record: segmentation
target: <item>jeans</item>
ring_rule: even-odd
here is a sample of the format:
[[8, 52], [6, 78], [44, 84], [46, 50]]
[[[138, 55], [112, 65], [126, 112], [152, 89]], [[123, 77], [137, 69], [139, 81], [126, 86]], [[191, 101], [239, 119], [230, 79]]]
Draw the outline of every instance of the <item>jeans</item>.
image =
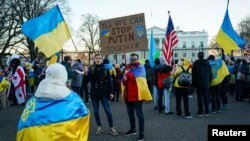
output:
[[170, 95], [170, 90], [165, 88], [164, 88], [163, 92], [165, 99], [165, 103], [164, 101], [165, 105], [164, 103], [165, 107], [165, 113], [171, 112], [170, 111], [170, 99], [169, 101]]
[[163, 108], [162, 106], [163, 94], [163, 88], [158, 88], [158, 111], [161, 112], [162, 112]]
[[101, 101], [103, 107], [108, 119], [109, 125], [111, 127], [113, 127], [113, 122], [111, 110], [110, 111], [109, 98], [107, 97], [103, 97], [99, 99], [93, 98], [91, 99], [94, 112], [95, 119], [98, 126], [101, 126], [101, 123], [99, 113], [99, 101]]
[[121, 92], [121, 90], [119, 89], [115, 89], [114, 92], [114, 99], [111, 101], [117, 101], [118, 103], [119, 100], [119, 96]]
[[136, 114], [138, 118], [139, 124], [139, 134], [143, 134], [144, 132], [144, 118], [142, 108], [142, 102], [128, 102], [126, 103], [127, 107], [127, 112], [129, 117], [130, 123], [130, 129], [132, 130], [136, 129], [135, 124], [135, 118], [134, 111], [136, 111]]
[[154, 106], [157, 106], [158, 102], [158, 90], [156, 86], [154, 84], [153, 89], [153, 100]]

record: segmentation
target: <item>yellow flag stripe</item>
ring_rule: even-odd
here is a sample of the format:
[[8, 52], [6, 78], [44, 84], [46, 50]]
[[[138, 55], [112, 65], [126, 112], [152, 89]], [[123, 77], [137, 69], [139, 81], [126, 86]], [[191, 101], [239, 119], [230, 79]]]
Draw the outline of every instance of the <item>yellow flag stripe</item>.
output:
[[45, 57], [49, 57], [53, 55], [62, 49], [62, 45], [69, 39], [70, 39], [70, 35], [68, 31], [67, 26], [65, 22], [61, 22], [53, 31], [38, 37], [35, 41], [36, 46], [47, 56]]
[[87, 115], [87, 116], [80, 118], [68, 121], [57, 123], [45, 125], [29, 127], [30, 128], [25, 128], [21, 130], [17, 133], [17, 137], [16, 141], [86, 141], [88, 140], [89, 128], [89, 122], [90, 114]]

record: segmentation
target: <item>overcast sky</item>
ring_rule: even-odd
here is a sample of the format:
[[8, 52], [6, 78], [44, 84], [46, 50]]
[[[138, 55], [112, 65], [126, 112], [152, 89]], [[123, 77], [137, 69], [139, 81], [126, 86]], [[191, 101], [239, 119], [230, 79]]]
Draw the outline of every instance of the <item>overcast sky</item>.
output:
[[[72, 15], [71, 20], [72, 25], [76, 30], [80, 25], [80, 15], [88, 13], [94, 15], [96, 15], [102, 19], [107, 19], [124, 16], [140, 13], [144, 13], [146, 21], [146, 28], [149, 28], [153, 26], [157, 26], [163, 28], [167, 27], [168, 16], [167, 11], [171, 11], [171, 15], [175, 28], [179, 26], [180, 30], [187, 31], [199, 31], [206, 30], [211, 38], [211, 37], [216, 35], [222, 23], [226, 9], [227, 0], [69, 0], [72, 11]], [[250, 15], [250, 0], [230, 0], [229, 7], [229, 15], [231, 19], [232, 24], [235, 30], [237, 27], [238, 23], [248, 15]]]

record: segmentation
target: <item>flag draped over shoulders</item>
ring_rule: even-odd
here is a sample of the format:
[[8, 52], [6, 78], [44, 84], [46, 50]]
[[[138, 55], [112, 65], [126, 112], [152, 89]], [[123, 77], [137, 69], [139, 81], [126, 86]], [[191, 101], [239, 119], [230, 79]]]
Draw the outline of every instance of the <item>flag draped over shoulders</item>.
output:
[[[138, 88], [138, 100], [141, 101], [151, 101], [152, 99], [152, 97], [148, 88], [147, 82], [146, 79], [146, 74], [144, 66], [141, 65], [141, 63], [138, 67], [134, 68], [133, 68], [129, 71], [134, 75], [136, 79], [136, 83]], [[124, 90], [126, 89], [124, 85], [122, 83], [122, 95], [124, 95]]]
[[19, 121], [18, 128], [17, 141], [75, 141], [88, 141], [89, 123], [89, 118], [90, 116], [89, 111], [83, 103], [80, 97], [76, 93], [72, 93], [65, 98], [58, 100], [38, 98], [32, 97], [27, 103]]
[[225, 63], [223, 63], [225, 62], [219, 59], [215, 60], [211, 61], [211, 59], [209, 62], [211, 66], [212, 72], [212, 79], [211, 86], [214, 86], [220, 84], [229, 73], [228, 69]]
[[234, 30], [232, 25], [231, 22], [228, 12], [228, 5], [227, 7], [223, 22], [219, 31], [217, 34], [216, 38], [216, 42], [223, 48], [226, 53], [230, 54], [231, 50], [235, 50], [244, 49], [245, 45], [246, 47], [246, 42], [240, 37], [238, 35]]
[[58, 6], [55, 6], [44, 14], [36, 18], [26, 21], [22, 26], [22, 32], [32, 40], [35, 44], [46, 56], [47, 57], [49, 57], [53, 55], [62, 49], [62, 45], [71, 37], [66, 24]]

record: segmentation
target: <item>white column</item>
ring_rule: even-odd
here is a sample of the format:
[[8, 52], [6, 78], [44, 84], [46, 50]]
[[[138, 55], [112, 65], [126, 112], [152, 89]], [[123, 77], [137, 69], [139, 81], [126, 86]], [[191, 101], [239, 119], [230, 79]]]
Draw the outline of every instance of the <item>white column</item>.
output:
[[162, 45], [163, 45], [162, 42], [162, 38], [159, 38], [159, 48], [162, 49], [163, 48]]

